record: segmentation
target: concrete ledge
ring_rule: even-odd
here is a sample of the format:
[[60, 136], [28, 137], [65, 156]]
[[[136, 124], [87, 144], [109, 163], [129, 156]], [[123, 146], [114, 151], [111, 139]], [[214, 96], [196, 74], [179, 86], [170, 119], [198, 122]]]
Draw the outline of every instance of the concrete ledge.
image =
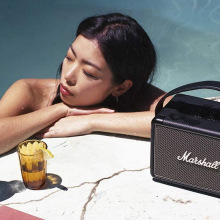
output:
[[154, 182], [150, 174], [150, 141], [146, 139], [131, 138], [126, 136], [119, 136], [99, 134], [92, 134], [90, 135], [66, 138], [44, 139], [55, 156], [54, 158], [48, 161], [48, 180], [45, 189], [35, 191], [26, 189], [23, 185], [20, 172], [17, 153], [13, 152], [0, 158], [1, 169], [0, 174], [0, 204], [10, 207], [43, 219], [54, 220], [69, 220], [76, 219], [101, 220], [150, 219], [220, 219], [219, 206], [219, 199], [201, 194]]

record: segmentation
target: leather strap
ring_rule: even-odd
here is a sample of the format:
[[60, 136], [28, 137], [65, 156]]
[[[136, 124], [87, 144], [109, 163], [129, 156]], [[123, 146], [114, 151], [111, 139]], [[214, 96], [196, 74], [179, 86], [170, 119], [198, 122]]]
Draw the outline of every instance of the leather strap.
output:
[[220, 91], [220, 81], [199, 81], [201, 82], [190, 83], [172, 90], [163, 96], [158, 103], [155, 109], [155, 116], [163, 107], [164, 100], [168, 97], [172, 95], [174, 95], [178, 93], [189, 91], [200, 89], [210, 89]]

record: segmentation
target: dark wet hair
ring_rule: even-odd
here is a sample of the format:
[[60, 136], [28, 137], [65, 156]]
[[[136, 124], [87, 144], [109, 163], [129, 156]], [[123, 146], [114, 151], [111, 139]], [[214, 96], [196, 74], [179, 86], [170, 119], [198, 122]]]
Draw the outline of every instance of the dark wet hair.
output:
[[105, 15], [95, 16], [87, 18], [80, 23], [75, 36], [81, 35], [89, 40], [96, 40], [103, 55], [113, 75], [113, 83], [120, 84], [127, 79], [133, 80], [133, 86], [124, 94], [119, 97], [119, 102], [116, 104], [115, 97], [110, 96], [102, 103], [111, 108], [115, 108], [121, 111], [129, 111], [136, 98], [140, 95], [142, 89], [148, 85], [152, 80], [156, 64], [156, 54], [155, 49], [149, 37], [142, 27], [137, 22], [137, 21], [130, 17], [119, 13], [114, 13]]

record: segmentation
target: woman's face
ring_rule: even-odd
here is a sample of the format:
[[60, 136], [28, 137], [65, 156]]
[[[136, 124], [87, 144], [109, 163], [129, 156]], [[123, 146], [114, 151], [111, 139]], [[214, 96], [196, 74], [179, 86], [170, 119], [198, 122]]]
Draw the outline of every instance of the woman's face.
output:
[[96, 41], [89, 40], [85, 38], [80, 34], [73, 43], [69, 49], [65, 58], [63, 62], [61, 78], [60, 91], [60, 95], [63, 102], [69, 105], [76, 106], [89, 106], [101, 103], [106, 97], [110, 95], [114, 88], [114, 86], [112, 82], [113, 76], [102, 54]]

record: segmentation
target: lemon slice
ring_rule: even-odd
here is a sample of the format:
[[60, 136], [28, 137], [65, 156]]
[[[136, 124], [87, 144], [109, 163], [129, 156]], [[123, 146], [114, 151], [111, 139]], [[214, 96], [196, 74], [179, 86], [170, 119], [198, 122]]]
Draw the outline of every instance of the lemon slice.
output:
[[47, 159], [45, 160], [53, 158], [54, 156], [49, 150], [44, 148], [45, 147], [37, 146], [36, 148], [37, 152], [39, 150], [43, 151], [44, 159]]
[[[47, 149], [46, 148], [46, 144], [44, 142], [31, 140], [25, 142], [27, 142], [27, 146], [26, 143], [22, 142], [21, 145], [20, 150], [19, 148], [20, 153], [28, 156], [29, 155], [37, 155], [39, 153], [42, 155], [41, 153], [43, 153], [43, 156], [45, 160], [47, 160], [52, 158], [55, 156]], [[40, 151], [42, 152], [39, 152]]]

